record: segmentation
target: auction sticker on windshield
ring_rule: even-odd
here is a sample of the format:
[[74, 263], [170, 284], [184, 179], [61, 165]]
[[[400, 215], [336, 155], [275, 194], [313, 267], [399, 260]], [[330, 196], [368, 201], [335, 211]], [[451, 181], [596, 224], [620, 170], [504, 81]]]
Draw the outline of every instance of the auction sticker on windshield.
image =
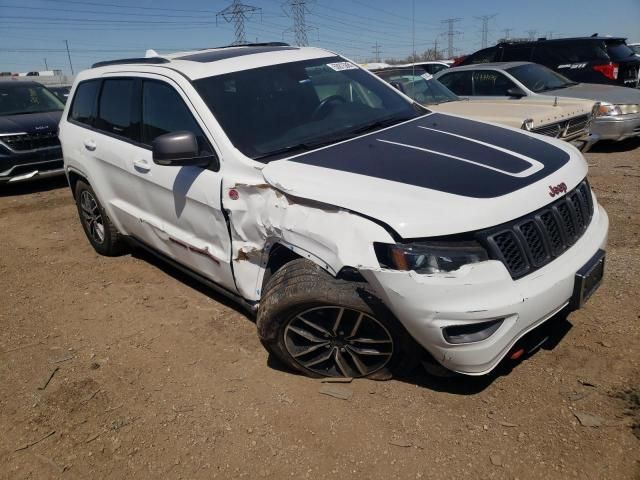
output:
[[335, 71], [352, 70], [357, 69], [359, 68], [355, 65], [349, 62], [339, 62], [335, 63], [331, 63], [326, 65]]
[[426, 80], [430, 80], [434, 78], [433, 77], [432, 75], [428, 73], [425, 73], [420, 76]]

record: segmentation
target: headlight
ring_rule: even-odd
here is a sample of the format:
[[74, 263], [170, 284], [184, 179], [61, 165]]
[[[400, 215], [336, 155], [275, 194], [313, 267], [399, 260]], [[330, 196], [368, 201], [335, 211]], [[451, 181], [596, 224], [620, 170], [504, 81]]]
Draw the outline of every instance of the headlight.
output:
[[487, 251], [475, 241], [450, 241], [444, 242], [427, 241], [394, 245], [378, 243], [374, 244], [378, 259], [382, 267], [397, 270], [408, 271], [413, 270], [420, 274], [429, 274], [454, 271], [465, 265], [484, 261], [488, 259]]
[[609, 104], [601, 104], [599, 110], [599, 116], [614, 116], [640, 113], [640, 105], [636, 104], [613, 105]]

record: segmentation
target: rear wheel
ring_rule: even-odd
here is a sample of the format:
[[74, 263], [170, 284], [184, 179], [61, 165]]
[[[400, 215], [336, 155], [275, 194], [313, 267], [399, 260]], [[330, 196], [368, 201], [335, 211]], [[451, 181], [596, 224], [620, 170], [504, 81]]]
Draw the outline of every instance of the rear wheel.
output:
[[108, 217], [91, 186], [81, 180], [76, 182], [75, 192], [76, 204], [83, 228], [88, 239], [95, 250], [102, 255], [109, 256], [116, 256], [120, 255], [126, 251], [126, 247], [124, 239], [117, 230]]
[[257, 320], [258, 333], [267, 350], [288, 366], [314, 377], [356, 377], [389, 378], [392, 371], [407, 373], [419, 359], [419, 351], [414, 341], [364, 282], [355, 282], [336, 279], [308, 260], [300, 259], [291, 262], [278, 271], [268, 282], [261, 302]]

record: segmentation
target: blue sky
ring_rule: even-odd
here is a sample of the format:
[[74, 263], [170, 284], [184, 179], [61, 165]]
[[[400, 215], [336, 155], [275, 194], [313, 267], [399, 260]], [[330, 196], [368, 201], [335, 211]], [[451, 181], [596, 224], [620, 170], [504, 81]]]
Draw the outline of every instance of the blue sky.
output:
[[[640, 42], [640, 0], [617, 0], [613, 2], [597, 2], [590, 0], [538, 0], [534, 2], [521, 2], [514, 0], [479, 0], [435, 1], [415, 0], [415, 17], [412, 0], [310, 0], [306, 17], [309, 25], [315, 27], [308, 33], [310, 44], [331, 49], [361, 62], [373, 57], [373, 44], [379, 43], [382, 57], [405, 57], [412, 52], [412, 18], [415, 18], [415, 41], [417, 52], [433, 46], [436, 39], [444, 50], [447, 44], [443, 19], [460, 18], [456, 25], [455, 46], [460, 54], [480, 49], [481, 37], [481, 21], [473, 17], [496, 14], [489, 22], [489, 44], [504, 35], [503, 29], [511, 29], [511, 37], [526, 37], [529, 30], [536, 30], [536, 36], [577, 36], [595, 33], [629, 37], [630, 41]], [[49, 67], [70, 71], [64, 41], [68, 39], [73, 66], [76, 72], [99, 60], [143, 55], [146, 48], [153, 48], [160, 52], [224, 45], [234, 41], [233, 26], [215, 14], [230, 4], [232, 0], [142, 0], [131, 2], [119, 0], [0, 0], [0, 71], [44, 70], [45, 58]], [[261, 8], [246, 23], [247, 41], [283, 41], [293, 41], [292, 34], [285, 32], [293, 24], [283, 7], [284, 0], [244, 0], [245, 4]]]

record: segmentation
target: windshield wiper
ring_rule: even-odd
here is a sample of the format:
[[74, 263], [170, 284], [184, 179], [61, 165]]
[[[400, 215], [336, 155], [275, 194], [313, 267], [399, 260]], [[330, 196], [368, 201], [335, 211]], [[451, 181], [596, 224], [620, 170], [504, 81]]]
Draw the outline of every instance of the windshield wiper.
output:
[[394, 116], [377, 120], [361, 126], [354, 129], [349, 132], [354, 135], [369, 132], [383, 128], [415, 118], [411, 116], [409, 117], [398, 117]]

